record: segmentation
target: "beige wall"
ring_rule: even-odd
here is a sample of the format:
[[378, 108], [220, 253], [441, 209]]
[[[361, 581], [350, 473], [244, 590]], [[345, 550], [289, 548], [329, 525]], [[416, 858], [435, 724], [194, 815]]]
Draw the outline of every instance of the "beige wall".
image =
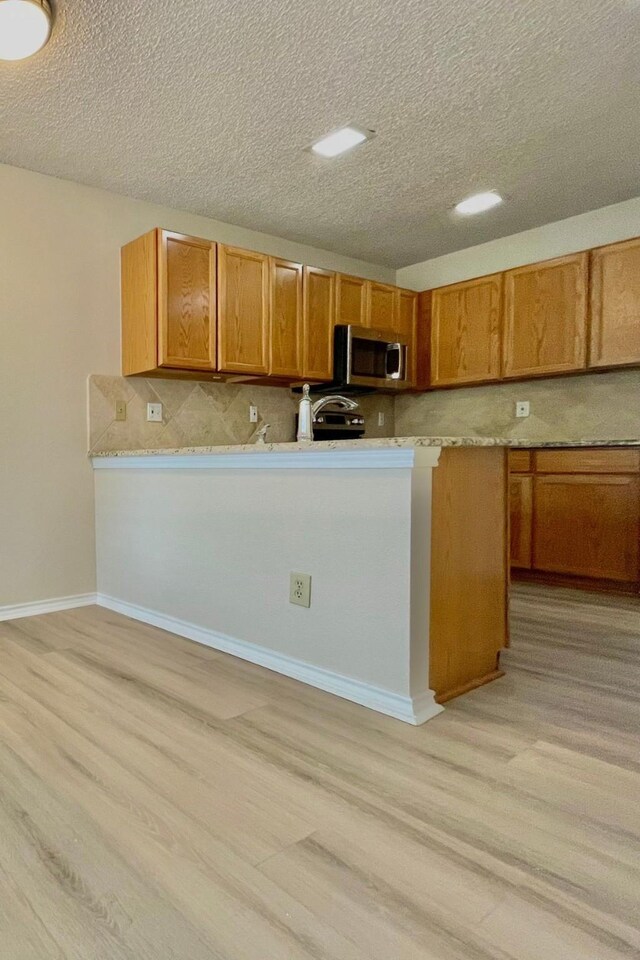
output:
[[[411, 397], [397, 398], [395, 408], [395, 435], [474, 436], [490, 436], [539, 440], [599, 440], [640, 438], [640, 370], [619, 371], [445, 390], [438, 390]], [[516, 419], [515, 404], [517, 400], [528, 400], [532, 406], [530, 418]]]
[[394, 279], [393, 271], [174, 210], [135, 201], [67, 182], [0, 165], [0, 316], [1, 332], [0, 365], [0, 607], [93, 591], [95, 587], [93, 477], [87, 458], [86, 381], [91, 373], [119, 373], [119, 248], [124, 242], [157, 225], [389, 281]]
[[396, 282], [401, 286], [420, 291], [567, 254], [573, 252], [611, 243], [640, 235], [640, 197], [486, 243], [458, 251], [400, 269], [396, 274]]

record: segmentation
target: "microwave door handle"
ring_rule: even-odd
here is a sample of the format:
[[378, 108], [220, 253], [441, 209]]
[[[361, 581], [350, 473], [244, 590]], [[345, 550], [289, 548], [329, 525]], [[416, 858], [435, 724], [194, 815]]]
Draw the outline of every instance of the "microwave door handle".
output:
[[[385, 371], [386, 379], [395, 379], [399, 380], [404, 379], [404, 357], [403, 344], [400, 342], [396, 342], [387, 344]], [[398, 358], [395, 371], [390, 372], [389, 367], [389, 361], [391, 353], [396, 353]]]

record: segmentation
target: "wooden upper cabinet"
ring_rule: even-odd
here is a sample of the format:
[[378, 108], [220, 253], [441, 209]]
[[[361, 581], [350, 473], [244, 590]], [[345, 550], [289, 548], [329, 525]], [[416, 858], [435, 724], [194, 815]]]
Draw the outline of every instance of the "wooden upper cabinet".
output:
[[263, 254], [220, 245], [218, 255], [218, 357], [219, 369], [223, 372], [252, 373], [266, 375], [269, 371], [269, 298], [270, 288], [269, 257]]
[[303, 269], [301, 264], [270, 257], [270, 301], [269, 374], [275, 377], [291, 377], [296, 378], [302, 376], [303, 310]]
[[497, 274], [433, 290], [431, 294], [431, 386], [440, 386], [496, 380], [500, 374], [500, 343], [502, 274]]
[[383, 331], [396, 331], [398, 322], [399, 298], [399, 289], [391, 285], [370, 281], [368, 285], [368, 294], [366, 326]]
[[511, 270], [505, 273], [503, 359], [503, 376], [509, 378], [541, 375], [579, 370], [586, 366], [588, 256], [586, 252]]
[[396, 324], [393, 331], [400, 337], [408, 342], [408, 380], [414, 387], [417, 383], [417, 328], [418, 306], [418, 294], [414, 291], [399, 289], [397, 293], [398, 304], [396, 314]]
[[427, 390], [431, 384], [431, 317], [432, 291], [426, 291], [418, 294], [417, 307], [417, 314], [415, 332], [415, 347], [414, 351], [416, 371], [416, 387], [420, 390]]
[[156, 369], [158, 364], [158, 231], [154, 230], [126, 244], [121, 250], [121, 307], [122, 337], [122, 374], [126, 376], [150, 372]]
[[591, 332], [589, 366], [596, 367], [640, 363], [640, 238], [592, 250], [591, 293]]
[[522, 569], [530, 569], [532, 565], [532, 534], [533, 512], [533, 475], [510, 475], [509, 482], [510, 529], [510, 554], [511, 566]]
[[302, 375], [306, 380], [329, 381], [333, 378], [333, 352], [336, 311], [336, 273], [319, 268], [304, 266], [303, 298], [303, 352]]
[[158, 230], [159, 320], [159, 347], [158, 366], [194, 370], [216, 370], [216, 244], [210, 241], [171, 232]]
[[341, 274], [336, 274], [336, 324], [348, 324], [362, 326], [368, 326], [368, 282], [364, 279]]
[[216, 244], [207, 240], [158, 229], [154, 229], [124, 246], [121, 251], [122, 353], [122, 371], [125, 376], [153, 372], [162, 367], [180, 370], [207, 371], [216, 369]]

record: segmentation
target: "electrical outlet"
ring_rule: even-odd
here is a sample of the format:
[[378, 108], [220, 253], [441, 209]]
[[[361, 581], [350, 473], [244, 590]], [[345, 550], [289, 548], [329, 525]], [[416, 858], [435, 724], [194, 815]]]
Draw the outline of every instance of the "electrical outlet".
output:
[[258, 423], [258, 408], [254, 405], [249, 405], [249, 423]]
[[162, 403], [147, 403], [147, 416], [146, 418], [148, 422], [162, 422], [163, 418], [163, 410]]
[[515, 416], [518, 418], [527, 418], [530, 414], [530, 401], [516, 401]]
[[378, 427], [383, 427], [385, 424], [385, 413], [382, 411], [378, 411]]
[[311, 599], [311, 575], [291, 572], [290, 577], [290, 593], [289, 597], [290, 603], [306, 607], [310, 607]]
[[126, 421], [127, 417], [127, 405], [126, 401], [122, 400], [117, 400], [115, 403], [115, 421]]

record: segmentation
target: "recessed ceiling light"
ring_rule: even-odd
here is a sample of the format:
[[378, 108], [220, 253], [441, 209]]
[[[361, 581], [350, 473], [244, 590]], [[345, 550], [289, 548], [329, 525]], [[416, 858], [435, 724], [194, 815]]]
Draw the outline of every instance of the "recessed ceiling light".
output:
[[16, 61], [26, 58], [40, 50], [48, 40], [51, 29], [51, 9], [48, 0], [0, 0], [0, 60]]
[[348, 125], [335, 131], [311, 145], [311, 150], [316, 154], [328, 158], [335, 157], [372, 138], [374, 132], [365, 130], [352, 125]]
[[486, 211], [503, 202], [503, 198], [495, 191], [489, 191], [473, 195], [455, 205], [455, 212], [465, 215], [471, 215]]

